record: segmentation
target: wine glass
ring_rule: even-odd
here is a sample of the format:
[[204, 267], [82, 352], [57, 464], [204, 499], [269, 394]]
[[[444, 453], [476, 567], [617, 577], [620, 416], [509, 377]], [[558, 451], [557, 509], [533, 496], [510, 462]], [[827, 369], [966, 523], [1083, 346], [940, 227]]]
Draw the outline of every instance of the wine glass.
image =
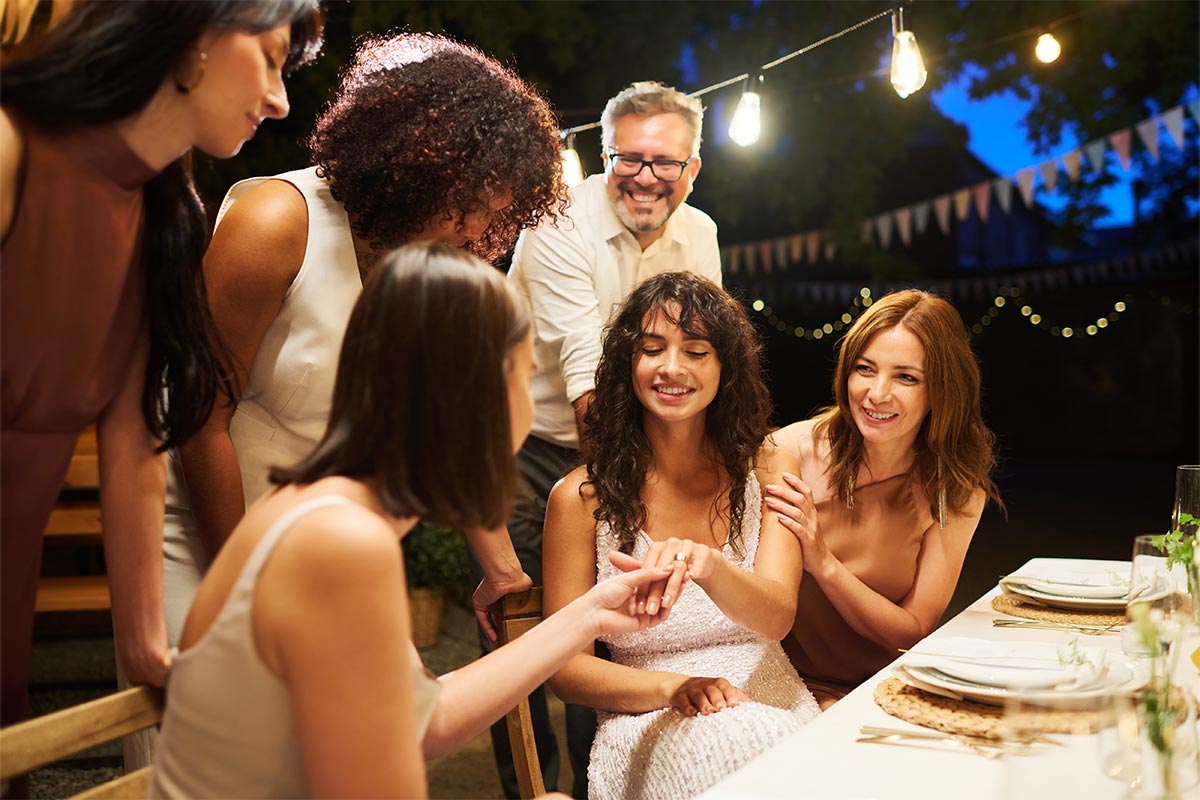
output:
[[1182, 465], [1177, 467], [1176, 474], [1176, 488], [1175, 501], [1172, 516], [1172, 530], [1182, 530], [1185, 535], [1194, 534], [1197, 530], [1196, 522], [1186, 525], [1181, 523], [1180, 518], [1182, 514], [1190, 514], [1194, 518], [1200, 518], [1200, 465]]

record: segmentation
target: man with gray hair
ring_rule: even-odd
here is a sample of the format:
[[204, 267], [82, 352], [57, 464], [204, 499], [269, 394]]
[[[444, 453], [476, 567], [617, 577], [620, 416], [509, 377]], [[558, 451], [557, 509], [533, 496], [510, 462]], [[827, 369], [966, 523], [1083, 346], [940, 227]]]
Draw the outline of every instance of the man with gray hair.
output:
[[[721, 276], [716, 226], [707, 215], [685, 203], [701, 167], [700, 150], [703, 108], [699, 100], [657, 82], [637, 82], [608, 101], [601, 119], [604, 171], [573, 188], [567, 214], [556, 226], [547, 225], [521, 233], [508, 278], [531, 303], [537, 371], [531, 383], [535, 409], [534, 429], [517, 455], [524, 481], [508, 529], [524, 570], [541, 586], [541, 542], [547, 499], [554, 484], [579, 463], [579, 445], [583, 414], [592, 396], [604, 324], [638, 282], [661, 272], [690, 270], [720, 284]], [[567, 706], [568, 747], [575, 776], [573, 796], [586, 798], [586, 772], [595, 719], [593, 709]], [[547, 791], [556, 786], [558, 757], [541, 690], [531, 697], [535, 730]], [[515, 798], [516, 786], [502, 760], [510, 758], [506, 732], [502, 724], [493, 728], [493, 742], [507, 795]]]

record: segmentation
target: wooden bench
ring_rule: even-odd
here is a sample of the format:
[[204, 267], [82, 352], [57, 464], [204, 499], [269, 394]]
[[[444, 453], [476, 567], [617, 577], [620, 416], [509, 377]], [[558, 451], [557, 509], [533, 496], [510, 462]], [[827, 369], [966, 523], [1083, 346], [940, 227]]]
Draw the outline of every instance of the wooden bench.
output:
[[[163, 714], [163, 695], [161, 690], [147, 687], [136, 687], [0, 729], [0, 776], [6, 784], [13, 777], [55, 762], [94, 746], [158, 724]], [[103, 783], [74, 796], [73, 800], [98, 800], [102, 798], [143, 798], [147, 795], [153, 767], [147, 767]]]
[[[526, 697], [505, 716], [515, 770], [521, 797], [525, 800], [546, 794], [532, 724], [529, 701]], [[542, 617], [542, 587], [534, 587], [523, 593], [507, 595], [497, 602], [498, 644], [504, 645], [527, 632], [540, 622]]]
[[[60, 497], [44, 529], [44, 537], [58, 540], [76, 538], [98, 542], [102, 532], [99, 493], [99, 473], [97, 437], [95, 427], [90, 425], [78, 439]], [[111, 605], [107, 578], [102, 575], [42, 578], [39, 582], [35, 607], [37, 612], [109, 610]]]

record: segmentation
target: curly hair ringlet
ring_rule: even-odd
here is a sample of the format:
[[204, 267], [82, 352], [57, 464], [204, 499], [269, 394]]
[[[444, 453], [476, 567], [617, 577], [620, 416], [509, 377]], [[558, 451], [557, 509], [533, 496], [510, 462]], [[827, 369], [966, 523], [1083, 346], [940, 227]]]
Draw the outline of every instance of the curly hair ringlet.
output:
[[511, 191], [512, 205], [497, 212], [482, 237], [466, 246], [469, 252], [493, 262], [511, 249], [520, 231], [545, 221], [556, 222], [566, 205], [566, 187], [562, 180], [561, 145], [556, 120], [548, 103], [514, 72], [471, 46], [432, 34], [403, 33], [362, 39], [333, 99], [322, 113], [309, 140], [313, 163], [350, 215], [355, 233], [378, 249], [389, 249], [406, 243], [432, 220], [448, 220], [487, 208], [492, 197]]
[[743, 305], [716, 283], [687, 271], [658, 274], [635, 287], [605, 331], [593, 398], [585, 414], [582, 446], [588, 475], [583, 487], [591, 486], [597, 497], [596, 520], [610, 525], [622, 552], [630, 553], [637, 533], [645, 524], [647, 513], [641, 494], [654, 458], [642, 424], [644, 409], [633, 390], [632, 375], [635, 352], [649, 318], [658, 312], [691, 336], [709, 340], [721, 365], [720, 384], [705, 416], [706, 455], [714, 469], [727, 481], [728, 491], [714, 498], [714, 516], [728, 519], [730, 547], [741, 553], [740, 529], [745, 508], [745, 484], [769, 428], [772, 403], [763, 375], [761, 340]]
[[930, 502], [931, 515], [938, 519], [938, 493], [945, 492], [947, 511], [961, 514], [976, 489], [980, 489], [1003, 510], [1003, 504], [991, 475], [996, 462], [994, 434], [984, 425], [981, 410], [981, 372], [959, 313], [948, 301], [934, 294], [912, 289], [893, 292], [876, 301], [856, 319], [838, 344], [838, 356], [833, 381], [835, 404], [817, 413], [814, 437], [827, 437], [831, 447], [828, 475], [842, 502], [850, 506], [855, 477], [866, 458], [864, 440], [853, 418], [848, 399], [848, 382], [861, 354], [876, 334], [900, 326], [914, 334], [924, 348], [929, 410], [919, 429], [914, 446], [913, 476]]

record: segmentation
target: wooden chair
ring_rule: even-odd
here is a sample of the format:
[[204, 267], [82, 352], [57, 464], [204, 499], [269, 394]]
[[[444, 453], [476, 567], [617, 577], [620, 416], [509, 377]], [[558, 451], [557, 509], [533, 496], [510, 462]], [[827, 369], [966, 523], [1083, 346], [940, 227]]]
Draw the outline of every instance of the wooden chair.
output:
[[[63, 489], [44, 529], [46, 539], [67, 539], [98, 542], [102, 532], [99, 496], [99, 475], [97, 434], [94, 426], [89, 426], [80, 436], [69, 466]], [[35, 607], [38, 612], [109, 610], [111, 603], [107, 578], [103, 575], [78, 575], [70, 577], [43, 578], [39, 581]]]
[[[163, 695], [161, 690], [147, 687], [136, 687], [0, 729], [0, 777], [6, 782], [13, 777], [78, 753], [91, 747], [158, 724], [163, 714]], [[144, 798], [147, 794], [153, 767], [146, 767], [132, 773], [118, 777], [76, 795], [71, 800], [96, 800], [114, 798]]]
[[[534, 735], [528, 698], [527, 696], [505, 716], [513, 759], [521, 797], [525, 800], [542, 795], [545, 791]], [[534, 587], [528, 591], [503, 597], [496, 605], [498, 643], [502, 645], [519, 637], [535, 626], [542, 618], [542, 587]]]

